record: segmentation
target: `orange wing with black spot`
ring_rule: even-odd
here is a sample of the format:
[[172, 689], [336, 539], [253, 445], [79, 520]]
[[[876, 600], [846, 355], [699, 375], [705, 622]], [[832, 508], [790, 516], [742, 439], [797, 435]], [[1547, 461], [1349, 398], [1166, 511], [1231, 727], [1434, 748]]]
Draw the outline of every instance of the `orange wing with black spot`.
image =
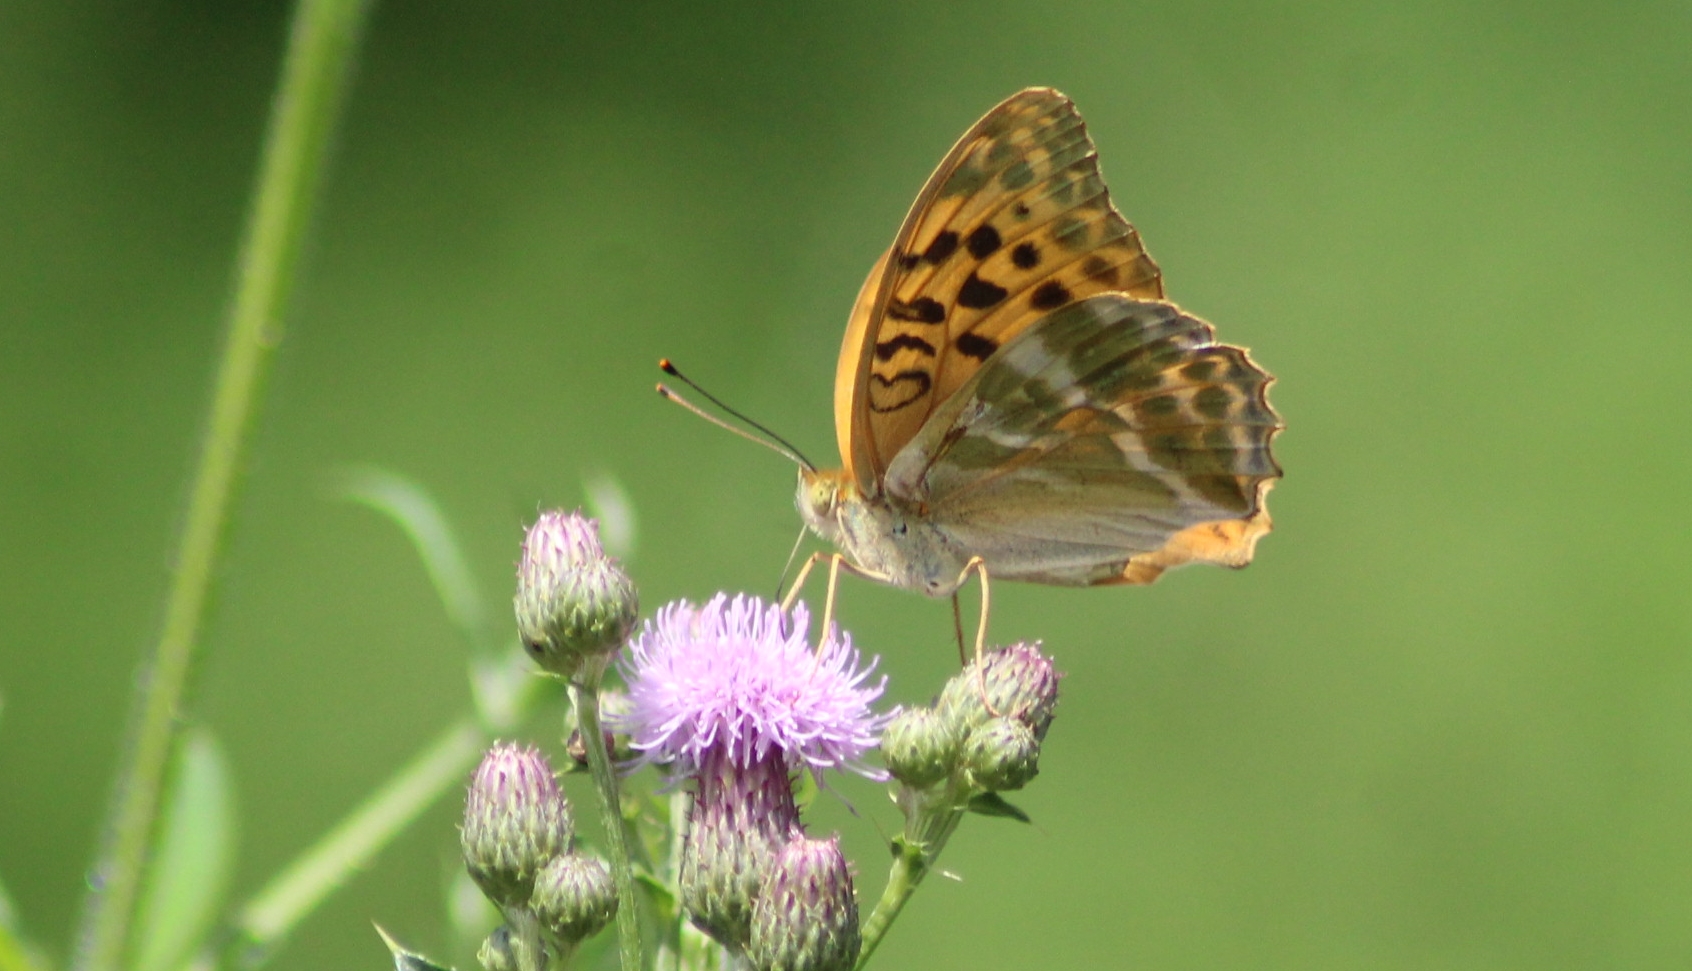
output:
[[1017, 93], [986, 114], [952, 148], [918, 196], [893, 243], [872, 270], [853, 309], [836, 374], [836, 432], [846, 468], [865, 496], [877, 495], [888, 465], [941, 404], [962, 386], [1000, 346], [1054, 310], [1096, 293], [1116, 291], [1147, 300], [1164, 297], [1160, 273], [1131, 224], [1113, 207], [1098, 168], [1095, 148], [1073, 103], [1055, 89], [1033, 88]]

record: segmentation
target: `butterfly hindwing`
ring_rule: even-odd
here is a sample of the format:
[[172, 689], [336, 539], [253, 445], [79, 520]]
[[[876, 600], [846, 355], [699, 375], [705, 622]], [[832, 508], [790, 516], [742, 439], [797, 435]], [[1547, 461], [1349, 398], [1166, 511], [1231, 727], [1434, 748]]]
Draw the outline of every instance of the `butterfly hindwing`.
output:
[[1242, 349], [1215, 343], [1211, 326], [1169, 304], [1109, 292], [1067, 305], [1027, 326], [945, 403], [890, 465], [884, 482], [890, 499], [923, 510], [936, 527], [991, 564], [996, 576], [1064, 584], [1147, 582], [1168, 567], [1195, 560], [1241, 566], [1269, 525], [1263, 497], [1280, 472], [1270, 452], [1270, 440], [1281, 425], [1265, 396], [1271, 379]]
[[892, 458], [917, 435], [927, 419], [981, 368], [996, 350], [1057, 308], [1099, 292], [1118, 291], [1150, 300], [1163, 297], [1162, 278], [1135, 231], [1111, 203], [1099, 171], [1094, 145], [1072, 103], [1056, 90], [1037, 88], [1018, 93], [996, 107], [960, 139], [924, 187], [894, 242], [865, 283], [849, 325], [836, 387], [837, 430], [850, 473], [867, 494], [875, 494]]

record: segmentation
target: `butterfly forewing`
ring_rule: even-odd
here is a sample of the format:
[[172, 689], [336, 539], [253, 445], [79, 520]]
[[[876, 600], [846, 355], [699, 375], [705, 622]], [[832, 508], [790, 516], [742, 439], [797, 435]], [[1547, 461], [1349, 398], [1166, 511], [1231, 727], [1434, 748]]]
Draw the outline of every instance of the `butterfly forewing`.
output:
[[931, 414], [977, 372], [994, 351], [1057, 308], [1096, 293], [1118, 290], [1144, 299], [1164, 296], [1160, 275], [1132, 226], [1113, 207], [1098, 170], [1095, 149], [1071, 101], [1051, 89], [1028, 89], [1001, 103], [960, 139], [925, 186], [895, 240], [864, 286], [850, 323], [837, 382], [837, 429], [851, 474], [865, 493], [874, 495], [893, 456], [916, 435]]
[[1280, 471], [1270, 452], [1270, 440], [1281, 425], [1265, 397], [1271, 378], [1239, 348], [1214, 343], [1211, 326], [1162, 301], [1139, 301], [1114, 292], [1086, 299], [1043, 316], [1009, 343], [948, 400], [892, 463], [885, 478], [889, 499], [920, 509], [961, 547], [983, 557], [997, 576], [1051, 583], [1147, 582], [1167, 567], [1194, 560], [1242, 565], [1269, 524], [1263, 496]]

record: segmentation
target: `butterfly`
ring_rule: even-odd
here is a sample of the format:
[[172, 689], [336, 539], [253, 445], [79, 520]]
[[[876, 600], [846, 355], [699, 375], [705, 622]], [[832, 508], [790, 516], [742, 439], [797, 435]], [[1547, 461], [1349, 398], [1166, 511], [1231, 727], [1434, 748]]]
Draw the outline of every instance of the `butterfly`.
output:
[[1266, 398], [1272, 379], [1242, 348], [1216, 343], [1212, 326], [1166, 300], [1162, 276], [1136, 231], [1112, 205], [1100, 174], [1095, 147], [1072, 101], [1054, 89], [1030, 87], [993, 108], [961, 137], [923, 187], [892, 244], [871, 270], [852, 310], [836, 370], [835, 417], [841, 469], [800, 468], [796, 503], [808, 528], [840, 549], [850, 571], [936, 597], [954, 595], [972, 568], [997, 579], [1075, 586], [1150, 583], [1167, 569], [1192, 562], [1244, 567], [1271, 526], [1265, 497], [1281, 473], [1270, 446], [1282, 423]]

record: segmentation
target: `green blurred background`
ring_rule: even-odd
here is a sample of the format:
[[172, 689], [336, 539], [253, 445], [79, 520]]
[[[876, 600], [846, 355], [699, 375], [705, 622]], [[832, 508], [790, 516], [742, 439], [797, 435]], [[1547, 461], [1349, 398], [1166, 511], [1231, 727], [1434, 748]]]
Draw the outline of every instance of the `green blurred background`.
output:
[[[369, 511], [328, 499], [324, 477], [349, 463], [379, 463], [432, 489], [460, 532], [485, 596], [501, 619], [523, 522], [540, 506], [581, 502], [584, 474], [615, 475], [636, 503], [641, 537], [631, 566], [649, 606], [724, 589], [771, 590], [796, 528], [790, 467], [658, 400], [654, 359], [671, 355], [720, 394], [831, 461], [833, 364], [850, 299], [936, 160], [977, 115], [1020, 86], [1050, 83], [1077, 98], [1119, 205], [1142, 230], [1176, 297], [1276, 373], [1286, 480], [1272, 498], [1277, 528], [1246, 572], [1192, 568], [1147, 589], [995, 588], [995, 639], [1042, 637], [1069, 676], [1039, 781], [1019, 799], [1037, 825], [971, 821], [906, 914], [877, 958], [885, 968], [1686, 968], [1692, 961], [1692, 604], [1682, 511], [1692, 459], [1692, 7], [1685, 3], [1385, 3], [706, 4], [637, 3], [384, 3], [373, 20], [247, 473], [191, 720], [215, 731], [235, 762], [243, 824], [236, 891], [250, 893], [468, 703], [463, 650], [404, 537]], [[286, 29], [283, 3], [0, 4], [0, 871], [29, 930], [61, 951], [74, 919], [139, 655], [155, 636], [246, 202]], [[275, 968], [387, 966], [371, 918], [425, 949], [446, 947], [440, 898], [457, 859], [452, 796], [301, 929]], [[956, 665], [945, 604], [853, 582], [842, 593], [843, 618], [891, 676], [897, 700], [923, 700]], [[876, 787], [842, 785], [860, 816], [825, 798], [814, 827], [845, 829], [864, 897], [879, 894], [893, 814]]]

